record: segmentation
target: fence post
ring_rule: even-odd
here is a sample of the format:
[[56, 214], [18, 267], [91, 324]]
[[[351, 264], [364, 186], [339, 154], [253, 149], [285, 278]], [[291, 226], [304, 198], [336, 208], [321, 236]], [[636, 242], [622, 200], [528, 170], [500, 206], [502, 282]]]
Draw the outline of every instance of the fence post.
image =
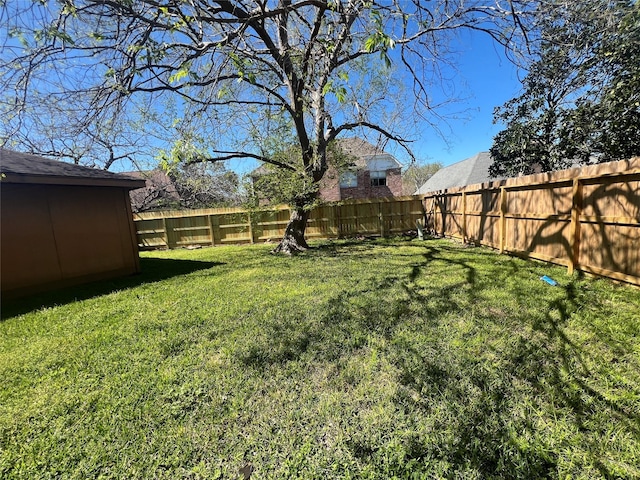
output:
[[333, 214], [334, 220], [335, 230], [337, 238], [341, 238], [342, 236], [341, 228], [340, 211], [340, 206], [338, 205], [334, 205], [332, 211], [333, 209]]
[[425, 205], [424, 209], [425, 211], [425, 225], [431, 235], [437, 235], [436, 229], [435, 218], [435, 202], [433, 197], [424, 197], [423, 201]]
[[247, 211], [247, 216], [248, 228], [250, 240], [250, 244], [254, 244], [254, 238], [253, 219], [251, 213], [251, 211]]
[[381, 237], [384, 237], [384, 223], [382, 209], [382, 204], [379, 200], [378, 203], [378, 213], [379, 223], [380, 233]]
[[219, 220], [217, 215], [209, 215], [209, 224], [211, 239], [211, 245], [214, 246], [216, 245], [215, 239], [216, 235], [216, 230], [219, 229]]
[[441, 226], [442, 228], [441, 236], [444, 237], [446, 236], [446, 225], [447, 203], [447, 198], [448, 198], [446, 193], [441, 193], [438, 197], [438, 205], [440, 213], [439, 217], [442, 224]]
[[166, 245], [169, 250], [171, 247], [169, 243], [169, 234], [167, 222], [166, 217], [162, 216], [162, 222], [164, 233], [164, 240]]
[[500, 210], [499, 233], [499, 242], [500, 254], [504, 253], [505, 249], [506, 237], [506, 221], [505, 216], [507, 203], [506, 200], [506, 191], [505, 187], [500, 187]]
[[575, 269], [579, 264], [580, 236], [580, 216], [582, 212], [582, 183], [579, 178], [574, 178], [573, 182], [572, 201], [570, 235], [570, 245], [568, 267], [568, 274], [572, 275]]
[[462, 200], [463, 216], [462, 229], [463, 243], [467, 243], [467, 229], [466, 198], [466, 191], [462, 191]]

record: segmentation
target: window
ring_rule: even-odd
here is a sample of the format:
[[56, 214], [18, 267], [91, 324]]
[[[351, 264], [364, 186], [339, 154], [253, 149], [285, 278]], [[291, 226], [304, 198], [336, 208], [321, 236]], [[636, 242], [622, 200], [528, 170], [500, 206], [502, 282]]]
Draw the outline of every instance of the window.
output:
[[352, 171], [348, 171], [340, 174], [340, 188], [350, 188], [357, 187], [357, 176], [356, 172]]
[[371, 171], [370, 173], [371, 185], [372, 186], [386, 186], [386, 171]]

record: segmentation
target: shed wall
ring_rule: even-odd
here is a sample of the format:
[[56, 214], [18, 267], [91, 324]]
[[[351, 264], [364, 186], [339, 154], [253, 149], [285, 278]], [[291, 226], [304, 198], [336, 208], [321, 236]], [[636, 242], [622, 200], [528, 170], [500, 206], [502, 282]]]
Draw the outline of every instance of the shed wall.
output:
[[63, 286], [136, 273], [140, 271], [138, 251], [127, 188], [20, 184], [3, 183], [1, 191], [1, 250], [2, 272], [1, 285], [3, 298], [12, 297]]

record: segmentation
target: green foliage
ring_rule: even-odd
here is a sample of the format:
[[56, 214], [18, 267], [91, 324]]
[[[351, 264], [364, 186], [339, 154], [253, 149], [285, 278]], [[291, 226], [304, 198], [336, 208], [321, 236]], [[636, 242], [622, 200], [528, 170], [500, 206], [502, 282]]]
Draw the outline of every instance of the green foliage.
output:
[[[168, 173], [172, 173], [182, 165], [200, 161], [207, 158], [206, 148], [203, 146], [204, 140], [198, 136], [190, 132], [182, 132], [181, 136], [173, 142], [169, 150], [159, 150], [157, 157], [161, 168]], [[177, 126], [181, 123], [179, 119], [175, 119], [173, 123]]]
[[190, 67], [188, 64], [184, 64], [181, 68], [171, 75], [169, 76], [168, 81], [170, 83], [175, 83], [179, 82], [183, 79], [189, 75]]
[[322, 95], [325, 96], [329, 93], [333, 93], [339, 103], [345, 103], [347, 96], [347, 90], [345, 86], [340, 84], [336, 85], [333, 81], [329, 80], [325, 85], [322, 90]]
[[182, 164], [170, 173], [170, 177], [180, 198], [180, 207], [190, 209], [237, 206], [243, 203], [244, 198], [238, 174], [225, 168], [223, 164], [217, 163], [205, 163]]
[[506, 124], [506, 128], [496, 136], [491, 152], [494, 159], [490, 172], [495, 175], [513, 175], [561, 169], [576, 163], [589, 163], [624, 159], [640, 153], [640, 55], [638, 51], [640, 36], [639, 6], [637, 2], [592, 0], [588, 2], [569, 3], [562, 0], [556, 0], [554, 4], [557, 10], [540, 10], [542, 35], [541, 47], [529, 66], [529, 71], [523, 82], [523, 93], [496, 110], [494, 120]]
[[[498, 255], [490, 250], [466, 247], [442, 240], [421, 242], [396, 240], [324, 242], [296, 259], [265, 255], [270, 246], [212, 248], [143, 253], [141, 275], [61, 291], [3, 305], [0, 327], [0, 477], [14, 479], [51, 478], [240, 478], [239, 469], [251, 465], [256, 479], [550, 478], [637, 478], [640, 461], [640, 440], [638, 436], [640, 327], [637, 321], [640, 290], [604, 281], [565, 276], [564, 268]], [[559, 281], [555, 288], [538, 279], [546, 273]]]
[[365, 40], [364, 45], [364, 50], [369, 53], [380, 52], [380, 58], [384, 61], [387, 68], [391, 68], [391, 60], [387, 52], [395, 47], [395, 42], [391, 36], [385, 31], [384, 24], [385, 19], [379, 9], [372, 9], [370, 13], [370, 17], [372, 21], [374, 29], [374, 33]]
[[65, 44], [74, 45], [75, 43], [72, 37], [64, 30], [59, 29], [55, 26], [50, 26], [43, 29], [36, 30], [34, 33], [34, 38], [37, 44], [44, 44], [51, 40], [61, 40]]
[[[263, 164], [259, 171], [252, 174], [254, 198], [254, 204], [266, 202], [273, 205], [282, 204], [288, 204], [294, 206], [301, 206], [305, 209], [312, 210], [320, 201], [318, 195], [321, 184], [313, 178], [313, 167], [305, 166], [300, 150], [296, 146], [291, 146], [273, 154], [272, 159], [282, 165], [286, 165], [291, 168], [284, 168], [267, 163]], [[333, 142], [328, 146], [327, 161], [330, 165], [331, 176], [336, 181], [340, 174], [353, 166], [354, 159], [340, 150], [337, 143]]]
[[313, 208], [317, 199], [319, 186], [310, 175], [305, 172], [300, 153], [293, 147], [289, 150], [273, 157], [277, 162], [281, 160], [292, 166], [292, 170], [281, 168], [264, 163], [259, 174], [253, 174], [253, 187], [256, 202], [266, 201], [267, 203], [275, 205], [279, 204], [302, 205], [309, 209]]

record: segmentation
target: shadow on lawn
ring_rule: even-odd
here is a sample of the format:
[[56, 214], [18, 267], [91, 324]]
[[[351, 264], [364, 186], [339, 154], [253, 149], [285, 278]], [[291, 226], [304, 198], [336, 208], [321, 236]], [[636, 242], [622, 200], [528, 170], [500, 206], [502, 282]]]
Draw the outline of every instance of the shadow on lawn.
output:
[[[588, 470], [589, 463], [605, 478], [614, 478], [618, 473], [600, 459], [603, 442], [601, 429], [608, 428], [594, 420], [595, 416], [615, 418], [616, 429], [636, 437], [640, 434], [640, 414], [631, 402], [612, 400], [602, 392], [607, 389], [607, 380], [588, 370], [588, 358], [591, 354], [572, 339], [567, 327], [574, 313], [588, 306], [594, 300], [583, 294], [580, 283], [573, 279], [565, 286], [559, 287], [555, 296], [539, 302], [538, 311], [544, 314], [529, 319], [518, 312], [488, 312], [485, 319], [509, 329], [516, 340], [500, 352], [492, 352], [499, 370], [481, 359], [463, 357], [447, 344], [436, 341], [419, 349], [411, 342], [396, 344], [396, 366], [400, 366], [400, 380], [414, 395], [399, 395], [398, 402], [429, 415], [431, 403], [444, 403], [452, 410], [439, 421], [436, 428], [457, 433], [438, 446], [438, 458], [450, 465], [463, 466], [483, 476], [498, 476], [502, 478], [548, 478], [558, 474], [558, 458], [564, 449], [579, 446], [587, 460], [577, 467]], [[445, 258], [438, 249], [428, 247], [424, 264], [414, 266], [407, 282], [403, 286], [410, 296], [419, 301], [429, 301], [411, 286], [426, 264], [438, 260], [454, 267], [462, 267], [466, 273], [468, 300], [474, 304], [489, 286], [478, 281], [476, 269], [472, 264], [461, 259]], [[550, 450], [546, 445], [553, 433], [543, 430], [530, 414], [536, 411], [552, 423], [556, 416], [580, 433], [580, 439]], [[519, 274], [516, 262], [502, 260], [502, 264], [490, 272], [494, 285], [502, 285], [522, 305], [536, 293], [519, 282], [507, 284], [506, 277]], [[464, 307], [453, 293], [461, 287], [459, 283], [432, 292], [439, 300], [435, 304], [462, 313]], [[413, 441], [407, 460], [433, 457], [432, 446]], [[622, 347], [618, 341], [613, 345], [599, 336], [603, 348], [629, 354], [634, 351], [632, 341]], [[529, 392], [524, 399], [533, 405], [528, 411], [522, 404], [522, 389]], [[426, 315], [438, 314], [439, 308], [425, 310]], [[637, 389], [629, 386], [631, 395], [638, 395]], [[419, 392], [417, 403], [415, 392]]]
[[[248, 366], [261, 369], [306, 357], [329, 361], [354, 355], [374, 336], [386, 339], [386, 355], [398, 371], [397, 409], [421, 422], [427, 418], [429, 427], [404, 439], [402, 455], [387, 456], [389, 473], [402, 478], [421, 474], [434, 475], [434, 468], [443, 468], [437, 475], [512, 478], [549, 478], [558, 475], [559, 457], [574, 447], [585, 455], [577, 464], [578, 473], [593, 467], [605, 478], [613, 478], [617, 474], [598, 457], [604, 447], [601, 430], [612, 426], [593, 419], [596, 411], [600, 418], [615, 418], [615, 427], [636, 437], [640, 432], [640, 416], [631, 402], [611, 400], [605, 393], [607, 380], [588, 370], [586, 361], [593, 352], [585, 351], [570, 337], [568, 325], [574, 313], [591, 305], [597, 293], [584, 291], [585, 285], [575, 278], [554, 289], [526, 281], [540, 276], [538, 265], [478, 248], [449, 247], [424, 243], [414, 245], [424, 249], [423, 260], [412, 263], [406, 275], [384, 273], [354, 290], [337, 294], [314, 319], [281, 319], [264, 325], [264, 338], [251, 344], [239, 358]], [[386, 448], [363, 434], [348, 441], [349, 450], [364, 463], [378, 463]], [[499, 290], [528, 312], [506, 310], [498, 303], [485, 300]], [[474, 335], [488, 335], [500, 331], [500, 339], [472, 348]], [[341, 256], [343, 244], [325, 246], [313, 255]], [[455, 326], [455, 317], [465, 318], [470, 331], [468, 339]], [[366, 242], [356, 242], [348, 247], [369, 252], [377, 245]], [[614, 347], [623, 354], [633, 354], [633, 343], [623, 346], [617, 341]], [[451, 272], [450, 278], [440, 283], [433, 277]], [[604, 350], [614, 348], [598, 336]], [[415, 340], [426, 331], [425, 339]], [[538, 298], [532, 309], [531, 298]], [[404, 290], [404, 299], [396, 293]], [[354, 298], [368, 300], [354, 303]], [[472, 308], [476, 317], [468, 315]]]
[[381, 238], [362, 237], [357, 238], [351, 238], [335, 240], [331, 239], [324, 242], [318, 245], [314, 245], [303, 254], [310, 257], [327, 257], [348, 256], [352, 258], [361, 254], [369, 252], [380, 247]]
[[21, 298], [2, 301], [1, 319], [6, 319], [43, 308], [66, 304], [108, 294], [116, 291], [129, 289], [145, 284], [152, 283], [225, 264], [220, 262], [211, 262], [153, 258], [140, 258], [141, 273], [129, 276], [89, 283], [41, 293]]

